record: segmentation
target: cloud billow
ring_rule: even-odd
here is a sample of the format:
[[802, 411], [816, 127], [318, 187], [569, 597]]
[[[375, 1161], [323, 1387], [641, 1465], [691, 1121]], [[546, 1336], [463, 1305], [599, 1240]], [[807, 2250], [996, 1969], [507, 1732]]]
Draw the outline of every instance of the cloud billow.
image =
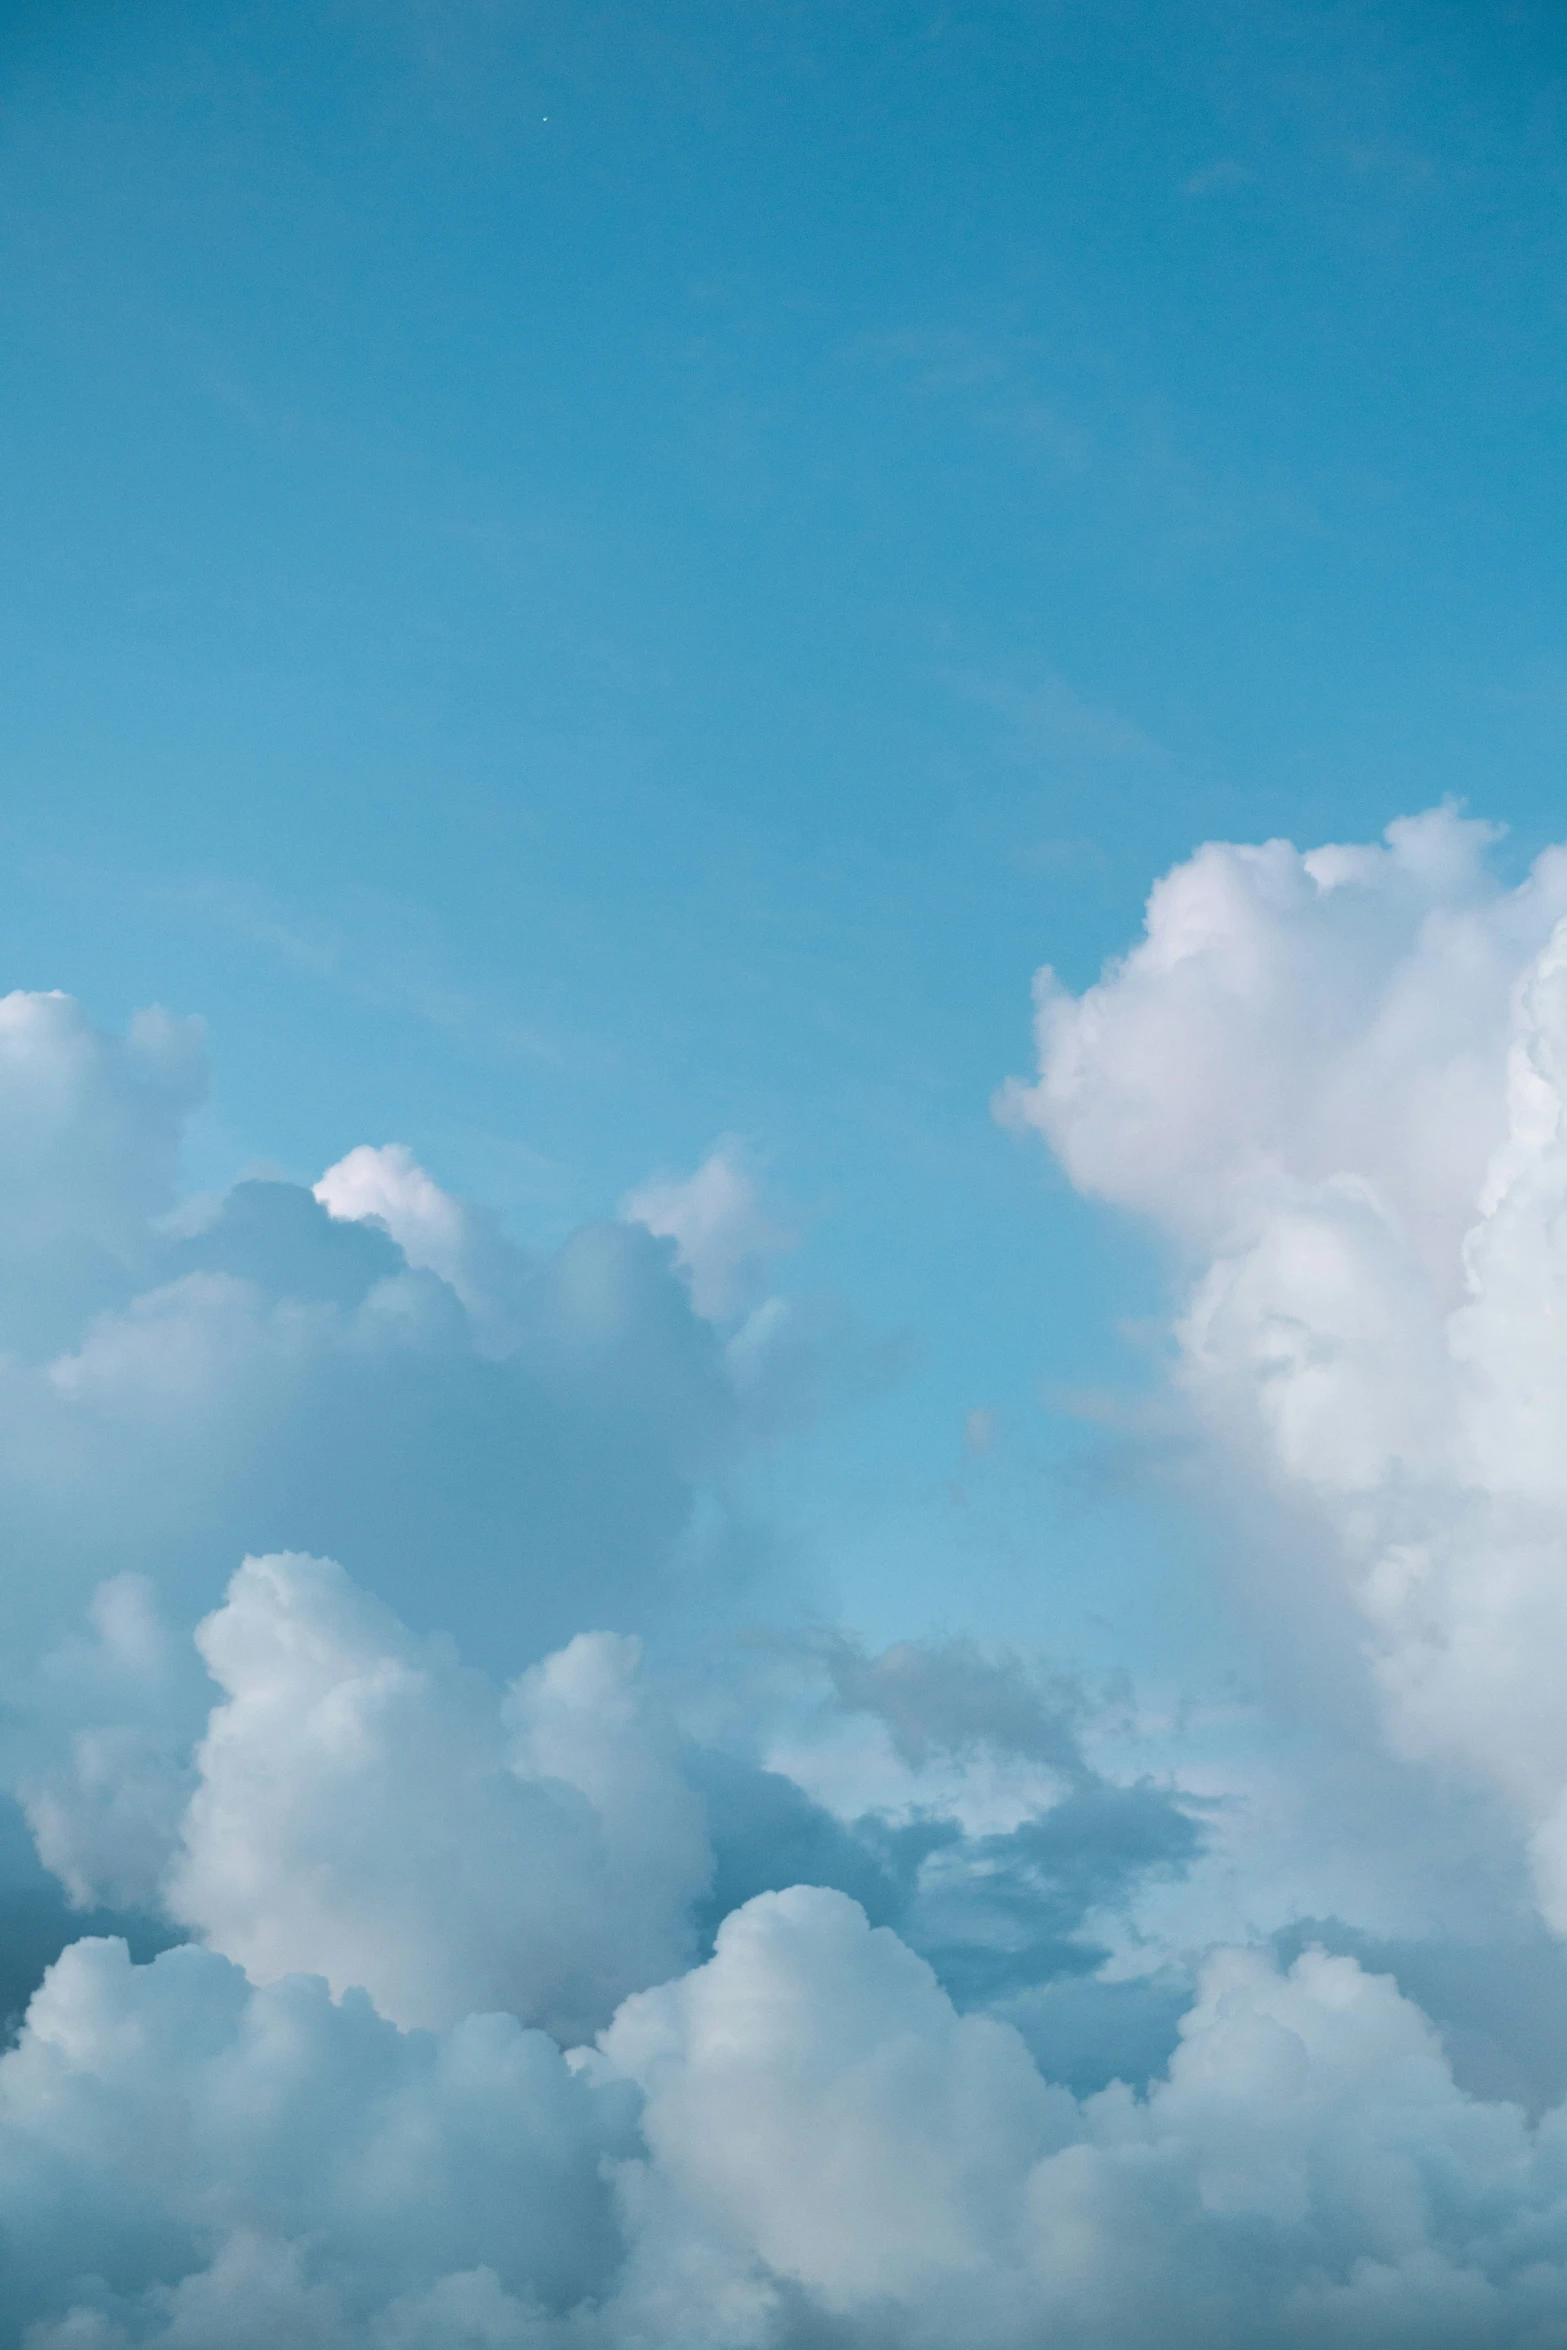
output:
[[[314, 1186], [248, 1181], [197, 1211], [176, 1199], [178, 1130], [203, 1081], [199, 1031], [156, 1014], [109, 1038], [63, 997], [0, 1004], [0, 1465], [7, 1781], [81, 1926], [113, 1904], [174, 1945], [142, 1964], [114, 1936], [70, 1931], [0, 2061], [0, 2344], [32, 2350], [704, 2350], [1355, 2350], [1534, 2350], [1567, 2329], [1567, 2106], [1511, 2093], [1508, 2052], [1463, 2040], [1487, 1984], [1483, 1947], [1445, 1974], [1430, 1950], [1339, 1920], [1294, 1932], [1254, 1874], [1250, 1938], [1192, 1929], [1214, 1912], [1248, 1798], [1127, 1765], [1100, 1699], [1022, 1650], [952, 1638], [867, 1649], [844, 1628], [801, 1630], [791, 1594], [693, 1565], [692, 1529], [790, 1419], [808, 1318], [765, 1290], [789, 1227], [764, 1209], [736, 1144], [535, 1259], [391, 1145], [353, 1151]], [[1176, 1392], [1212, 1485], [1280, 1539], [1248, 1554], [1257, 1612], [1329, 1619], [1406, 1764], [1468, 1773], [1532, 1867], [1544, 1933], [1565, 1923], [1567, 1759], [1553, 1697], [1563, 1626], [1559, 1265], [1567, 862], [1548, 856], [1517, 890], [1493, 879], [1484, 830], [1439, 811], [1364, 849], [1206, 848], [1154, 891], [1145, 940], [1079, 999], [1041, 985], [1039, 1076], [1007, 1097], [1080, 1187], [1161, 1225], [1177, 1268]], [[697, 1633], [761, 1624], [715, 1666]], [[1531, 2014], [1517, 1967], [1497, 1999]]]
[[363, 1997], [299, 1976], [258, 1988], [216, 1953], [185, 1947], [135, 1969], [116, 1942], [79, 1942], [58, 1963], [0, 2073], [0, 2166], [10, 2323], [32, 2350], [139, 2343], [248, 2346], [271, 2337], [337, 2346], [742, 2344], [1079, 2345], [1494, 2343], [1549, 2340], [1567, 2276], [1567, 2120], [1469, 2099], [1455, 2088], [1434, 2029], [1388, 1980], [1313, 1950], [1284, 1975], [1261, 1953], [1221, 1953], [1206, 1967], [1167, 2076], [1142, 2100], [1115, 2086], [1082, 2102], [1049, 2083], [1008, 2024], [954, 2010], [923, 1961], [839, 1893], [803, 1888], [758, 1898], [728, 1919], [707, 1965], [630, 1999], [584, 2060], [504, 2016], [473, 2017], [438, 2034], [399, 2032]]
[[1538, 1900], [1552, 1922], [1567, 1926], [1567, 1726], [1558, 1691], [1567, 1638], [1567, 1271], [1561, 1211], [1567, 1191], [1567, 855], [1551, 849], [1514, 889], [1493, 877], [1488, 828], [1444, 810], [1390, 827], [1385, 844], [1368, 848], [1208, 847], [1156, 888], [1143, 941], [1078, 1000], [1044, 977], [1038, 992], [1039, 1078], [1004, 1097], [1009, 1113], [1044, 1132], [1076, 1184], [1163, 1225], [1187, 1268], [1177, 1376], [1224, 1483], [1259, 1500], [1294, 1537], [1255, 1562], [1260, 1603], [1352, 1627], [1397, 1751], [1477, 1777], [1532, 1846]]

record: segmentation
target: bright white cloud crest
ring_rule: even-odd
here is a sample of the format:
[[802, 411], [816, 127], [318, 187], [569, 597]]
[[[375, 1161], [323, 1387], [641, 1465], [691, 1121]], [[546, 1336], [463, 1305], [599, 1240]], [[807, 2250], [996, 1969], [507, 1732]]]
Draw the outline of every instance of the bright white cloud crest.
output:
[[447, 2026], [472, 2013], [505, 2010], [574, 2042], [607, 2020], [626, 1991], [678, 1970], [689, 1954], [688, 1910], [711, 1872], [699, 1801], [676, 1770], [672, 1738], [646, 1717], [635, 1642], [589, 1633], [517, 1680], [502, 1701], [439, 1640], [419, 1642], [329, 1561], [287, 1557], [247, 1561], [197, 1639], [210, 1671], [225, 1693], [194, 1756], [198, 1775], [165, 1889], [170, 1913], [265, 1984], [293, 1973], [323, 1974], [335, 1990], [367, 1988], [381, 2012], [402, 2025]]
[[[1078, 1685], [964, 1641], [865, 1651], [835, 1632], [789, 1652], [816, 1692], [802, 1713], [764, 1659], [695, 1710], [692, 1624], [714, 1621], [697, 1539], [768, 1420], [741, 1342], [792, 1309], [755, 1300], [782, 1236], [729, 1149], [535, 1260], [393, 1144], [353, 1150], [315, 1186], [240, 1184], [205, 1220], [170, 1217], [180, 1119], [200, 1088], [199, 1038], [161, 1014], [105, 1039], [66, 998], [0, 1004], [0, 1529], [8, 1543], [6, 1764], [44, 1861], [80, 1908], [105, 1899], [195, 1938], [140, 1966], [103, 1937], [64, 1949], [0, 2064], [0, 2342], [32, 2350], [929, 2350], [1356, 2350], [1542, 2350], [1567, 2338], [1567, 2107], [1540, 2117], [1458, 2086], [1444, 2037], [1390, 1976], [1325, 1950], [1208, 1949], [1185, 1982], [1180, 2029], [1108, 2088], [1064, 2088], [1071, 2016], [1145, 2013], [1174, 1978], [1134, 1980], [1139, 1888], [1200, 1869], [1201, 1828], [1173, 1788], [1115, 1775]], [[1567, 857], [1503, 888], [1485, 829], [1438, 811], [1365, 848], [1206, 847], [1153, 891], [1145, 939], [1079, 998], [1041, 982], [1038, 1078], [1005, 1096], [1083, 1190], [1156, 1221], [1181, 1266], [1176, 1379], [1210, 1463], [1279, 1539], [1247, 1553], [1262, 1608], [1286, 1577], [1355, 1637], [1396, 1747], [1472, 1776], [1506, 1806], [1548, 1919], [1567, 1932], [1567, 1736], [1557, 1686], [1567, 1643]]]
[[1394, 1736], [1409, 1753], [1468, 1764], [1501, 1790], [1535, 1834], [1542, 1900], [1554, 1921], [1567, 1926], [1567, 1719], [1560, 1702], [1560, 1660], [1567, 1651], [1567, 1148], [1567, 859], [1554, 850], [1512, 891], [1491, 878], [1487, 829], [1441, 812], [1392, 827], [1382, 849], [1207, 848], [1152, 893], [1145, 941], [1080, 1000], [1041, 985], [1039, 1082], [1005, 1097], [1011, 1113], [1041, 1128], [1079, 1185], [1161, 1221], [1197, 1267], [1178, 1331], [1182, 1383], [1234, 1468], [1275, 1482], [1320, 1515], [1320, 1587], [1358, 1609]]

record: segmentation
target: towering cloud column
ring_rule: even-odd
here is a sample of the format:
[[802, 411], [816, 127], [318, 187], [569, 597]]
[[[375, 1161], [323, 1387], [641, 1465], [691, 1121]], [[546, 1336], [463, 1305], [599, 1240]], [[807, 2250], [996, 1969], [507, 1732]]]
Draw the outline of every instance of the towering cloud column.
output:
[[1567, 1714], [1559, 1700], [1567, 1611], [1567, 862], [1554, 849], [1513, 889], [1495, 879], [1490, 831], [1445, 809], [1391, 827], [1381, 847], [1206, 846], [1153, 890], [1143, 940], [1079, 998], [1042, 972], [1037, 989], [1038, 1078], [1003, 1095], [1003, 1114], [1040, 1130], [1079, 1189], [1152, 1218], [1177, 1249], [1187, 1287], [1177, 1326], [1179, 1379], [1231, 1481], [1314, 1523], [1312, 1604], [1355, 1614], [1393, 1743], [1408, 1755], [1461, 1764], [1501, 1793], [1531, 1841], [1542, 1908], [1567, 1931]]

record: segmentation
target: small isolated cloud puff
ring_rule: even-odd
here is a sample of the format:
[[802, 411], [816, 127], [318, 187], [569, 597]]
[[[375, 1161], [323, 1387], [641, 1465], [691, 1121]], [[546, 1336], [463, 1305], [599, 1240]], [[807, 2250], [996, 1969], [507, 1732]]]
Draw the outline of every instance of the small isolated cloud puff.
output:
[[[1405, 1754], [1461, 1761], [1502, 1794], [1532, 1848], [1545, 1912], [1567, 1929], [1567, 1719], [1560, 1702], [1560, 1661], [1567, 1652], [1567, 903], [1567, 852], [1549, 850], [1515, 889], [1491, 872], [1488, 829], [1443, 810], [1393, 825], [1380, 847], [1207, 846], [1152, 891], [1144, 939], [1079, 999], [1041, 975], [1038, 1081], [1006, 1095], [1006, 1112], [1043, 1132], [1078, 1187], [1157, 1219], [1195, 1270], [1176, 1328], [1182, 1384], [1225, 1462], [1228, 1484], [1315, 1519], [1314, 1598], [1358, 1614], [1394, 1740]], [[1300, 1546], [1291, 1533], [1269, 1547], [1285, 1559]]]
[[224, 1695], [195, 1754], [196, 1780], [164, 1891], [171, 1914], [264, 1983], [298, 1971], [368, 1992], [381, 2012], [402, 2025], [447, 2026], [474, 2012], [502, 2008], [574, 2041], [606, 2020], [627, 1990], [677, 1971], [690, 1955], [689, 1910], [712, 1870], [700, 1801], [677, 1771], [672, 1737], [641, 1689], [636, 1641], [587, 1633], [516, 1680], [503, 1698], [440, 1638], [418, 1640], [331, 1561], [284, 1556], [246, 1561], [196, 1639]]

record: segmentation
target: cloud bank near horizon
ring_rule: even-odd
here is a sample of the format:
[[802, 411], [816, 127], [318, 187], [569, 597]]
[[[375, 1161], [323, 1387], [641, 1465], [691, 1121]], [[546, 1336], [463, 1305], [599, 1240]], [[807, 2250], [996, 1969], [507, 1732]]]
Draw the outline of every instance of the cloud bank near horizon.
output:
[[[1566, 1645], [1567, 851], [1503, 887], [1485, 828], [1442, 809], [1365, 848], [1208, 845], [1154, 888], [1143, 939], [1079, 998], [1040, 975], [1037, 1074], [1003, 1097], [1082, 1190], [1157, 1226], [1174, 1266], [1171, 1393], [1214, 1535], [1293, 1707], [1329, 1744], [1359, 1707], [1437, 1824], [1476, 1804], [1538, 1914], [1480, 1919], [1498, 1955], [1405, 1951], [1375, 1921], [1342, 1914], [1311, 1937], [1258, 1850], [1259, 1759], [1200, 1788], [1145, 1774], [1103, 1700], [1059, 1664], [954, 1638], [866, 1652], [849, 1627], [814, 1625], [744, 1513], [745, 1468], [821, 1396], [827, 1322], [768, 1288], [788, 1233], [732, 1142], [536, 1259], [392, 1144], [356, 1148], [313, 1186], [248, 1182], [198, 1207], [177, 1198], [178, 1137], [205, 1079], [200, 1026], [146, 1013], [118, 1040], [59, 995], [0, 1002], [0, 1476], [6, 1780], [65, 1902], [134, 1916], [172, 1945], [147, 1965], [101, 1934], [69, 1943], [0, 2058], [0, 2338], [26, 2350], [243, 2350], [284, 2339], [329, 2350], [1038, 2350], [1057, 2345], [1549, 2345], [1567, 2327], [1567, 2107], [1530, 2019], [1567, 1985], [1567, 1750], [1554, 1691]], [[1408, 1824], [1391, 1812], [1356, 1831], [1392, 1855]]]

